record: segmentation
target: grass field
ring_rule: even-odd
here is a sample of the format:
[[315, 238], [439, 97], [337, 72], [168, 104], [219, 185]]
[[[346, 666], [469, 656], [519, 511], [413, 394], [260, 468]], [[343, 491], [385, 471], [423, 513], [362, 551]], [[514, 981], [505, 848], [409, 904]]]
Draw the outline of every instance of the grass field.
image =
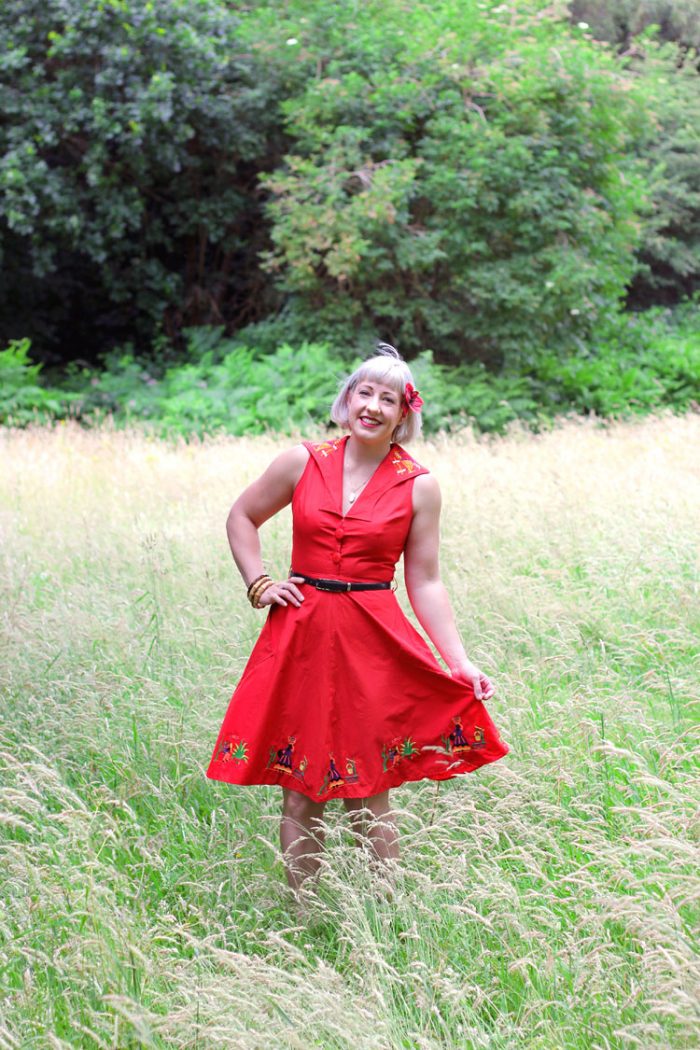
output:
[[[229, 697], [262, 621], [248, 605], [227, 547], [223, 524], [232, 498], [274, 455], [275, 440], [224, 439], [173, 447], [132, 432], [84, 432], [74, 426], [0, 433], [1, 653], [0, 676], [0, 1048], [319, 1048], [323, 1050], [695, 1048], [700, 1044], [700, 967], [695, 939], [700, 895], [697, 716], [700, 620], [697, 530], [700, 519], [700, 415], [603, 427], [573, 422], [537, 437], [519, 433], [489, 441], [458, 435], [415, 447], [414, 454], [434, 470], [444, 488], [443, 569], [468, 652], [499, 685], [489, 709], [512, 752], [496, 765], [438, 786], [426, 781], [396, 790], [403, 855], [393, 903], [376, 893], [361, 852], [353, 848], [341, 801], [328, 804], [326, 863], [309, 915], [300, 919], [284, 882], [277, 838], [281, 792], [275, 787], [240, 789], [206, 780], [204, 773]], [[287, 572], [289, 519], [285, 513], [263, 528], [269, 569]]]

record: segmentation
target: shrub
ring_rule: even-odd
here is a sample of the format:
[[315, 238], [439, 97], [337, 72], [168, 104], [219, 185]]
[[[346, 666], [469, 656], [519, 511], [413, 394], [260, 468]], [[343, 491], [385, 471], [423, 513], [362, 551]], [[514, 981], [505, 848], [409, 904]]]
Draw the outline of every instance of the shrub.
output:
[[78, 396], [42, 386], [39, 379], [41, 365], [32, 363], [29, 357], [30, 343], [28, 339], [12, 341], [6, 349], [0, 352], [0, 424], [23, 425], [33, 422], [45, 422], [51, 419], [62, 418], [69, 412], [71, 404]]
[[615, 306], [632, 274], [639, 229], [635, 219], [645, 197], [637, 166], [624, 153], [646, 118], [632, 88], [635, 84], [611, 54], [534, 2], [497, 7], [444, 0], [427, 8], [392, 0], [362, 5], [340, 0], [329, 20], [327, 6], [289, 3], [274, 37], [281, 46], [285, 33], [299, 38], [300, 60], [315, 58], [324, 75], [311, 78], [284, 106], [292, 145], [282, 166], [265, 178], [273, 245], [265, 265], [289, 300], [306, 334], [330, 332], [348, 341], [376, 331], [411, 354], [428, 345], [451, 363], [477, 359], [497, 366], [520, 367], [545, 345], [565, 353], [584, 345], [602, 316]]
[[[240, 19], [229, 3], [209, 0], [4, 0], [0, 13], [2, 119], [0, 123], [0, 257], [4, 268], [0, 299], [0, 327], [10, 334], [34, 332], [43, 349], [70, 333], [87, 344], [130, 337], [148, 344], [164, 318], [167, 333], [176, 335], [182, 323], [207, 323], [236, 313], [256, 271], [261, 229], [259, 202], [251, 188], [258, 165], [264, 167], [275, 142], [274, 71], [263, 77], [236, 34]], [[250, 315], [266, 301], [259, 293], [245, 308]]]
[[[118, 424], [142, 422], [162, 436], [191, 436], [219, 432], [240, 435], [272, 431], [286, 434], [321, 429], [329, 422], [329, 407], [344, 376], [361, 360], [342, 357], [325, 343], [284, 344], [267, 354], [225, 338], [222, 326], [188, 330], [188, 355], [177, 363], [162, 361], [159, 367], [136, 357], [132, 347], [109, 355], [102, 370], [71, 368], [62, 387], [40, 385], [39, 366], [29, 363], [27, 339], [13, 344], [0, 355], [0, 380], [4, 403], [0, 422], [24, 423], [72, 415], [90, 424], [109, 414]], [[410, 362], [424, 401], [423, 417], [426, 434], [471, 425], [480, 431], [501, 432], [516, 418], [536, 427], [559, 413], [572, 412], [618, 417], [669, 407], [680, 410], [700, 404], [700, 310], [693, 302], [674, 312], [657, 309], [642, 315], [613, 314], [599, 330], [595, 349], [566, 357], [542, 351], [530, 368], [493, 374], [481, 362], [452, 367], [436, 362], [431, 351], [424, 351]]]
[[540, 356], [533, 377], [539, 392], [538, 399], [550, 414], [566, 409], [609, 417], [627, 416], [665, 407], [680, 409], [699, 406], [700, 398], [700, 312], [690, 304], [675, 314], [658, 308], [639, 315], [623, 314], [613, 316], [601, 329], [594, 349], [564, 360], [549, 352]]

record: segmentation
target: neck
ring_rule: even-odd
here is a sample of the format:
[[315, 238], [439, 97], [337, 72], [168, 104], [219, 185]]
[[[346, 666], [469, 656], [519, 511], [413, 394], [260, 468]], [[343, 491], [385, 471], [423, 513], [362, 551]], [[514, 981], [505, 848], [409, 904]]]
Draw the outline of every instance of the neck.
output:
[[349, 452], [350, 457], [354, 463], [358, 464], [363, 463], [368, 465], [373, 464], [379, 464], [387, 455], [391, 447], [392, 441], [383, 441], [379, 444], [359, 441], [352, 434], [348, 437], [346, 449], [346, 458]]

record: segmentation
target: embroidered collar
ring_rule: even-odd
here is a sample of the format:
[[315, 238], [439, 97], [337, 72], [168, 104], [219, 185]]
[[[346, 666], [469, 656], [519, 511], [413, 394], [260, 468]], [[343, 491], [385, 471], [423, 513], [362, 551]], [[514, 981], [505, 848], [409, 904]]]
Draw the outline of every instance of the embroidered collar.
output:
[[394, 485], [428, 471], [398, 444], [392, 444], [387, 454], [378, 466], [365, 487], [345, 515], [342, 515], [342, 480], [345, 448], [348, 440], [348, 434], [330, 441], [314, 443], [305, 443], [320, 470], [325, 483], [330, 502], [321, 509], [330, 510], [345, 518], [358, 518], [368, 520], [379, 495]]

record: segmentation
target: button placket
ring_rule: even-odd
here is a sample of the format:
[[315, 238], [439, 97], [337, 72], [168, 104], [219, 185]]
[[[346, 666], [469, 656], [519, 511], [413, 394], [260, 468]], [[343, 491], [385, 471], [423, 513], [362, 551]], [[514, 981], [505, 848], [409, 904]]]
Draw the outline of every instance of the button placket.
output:
[[334, 534], [337, 541], [337, 547], [332, 556], [332, 560], [337, 569], [342, 559], [342, 544], [344, 536], [344, 529], [341, 524], [335, 530]]

